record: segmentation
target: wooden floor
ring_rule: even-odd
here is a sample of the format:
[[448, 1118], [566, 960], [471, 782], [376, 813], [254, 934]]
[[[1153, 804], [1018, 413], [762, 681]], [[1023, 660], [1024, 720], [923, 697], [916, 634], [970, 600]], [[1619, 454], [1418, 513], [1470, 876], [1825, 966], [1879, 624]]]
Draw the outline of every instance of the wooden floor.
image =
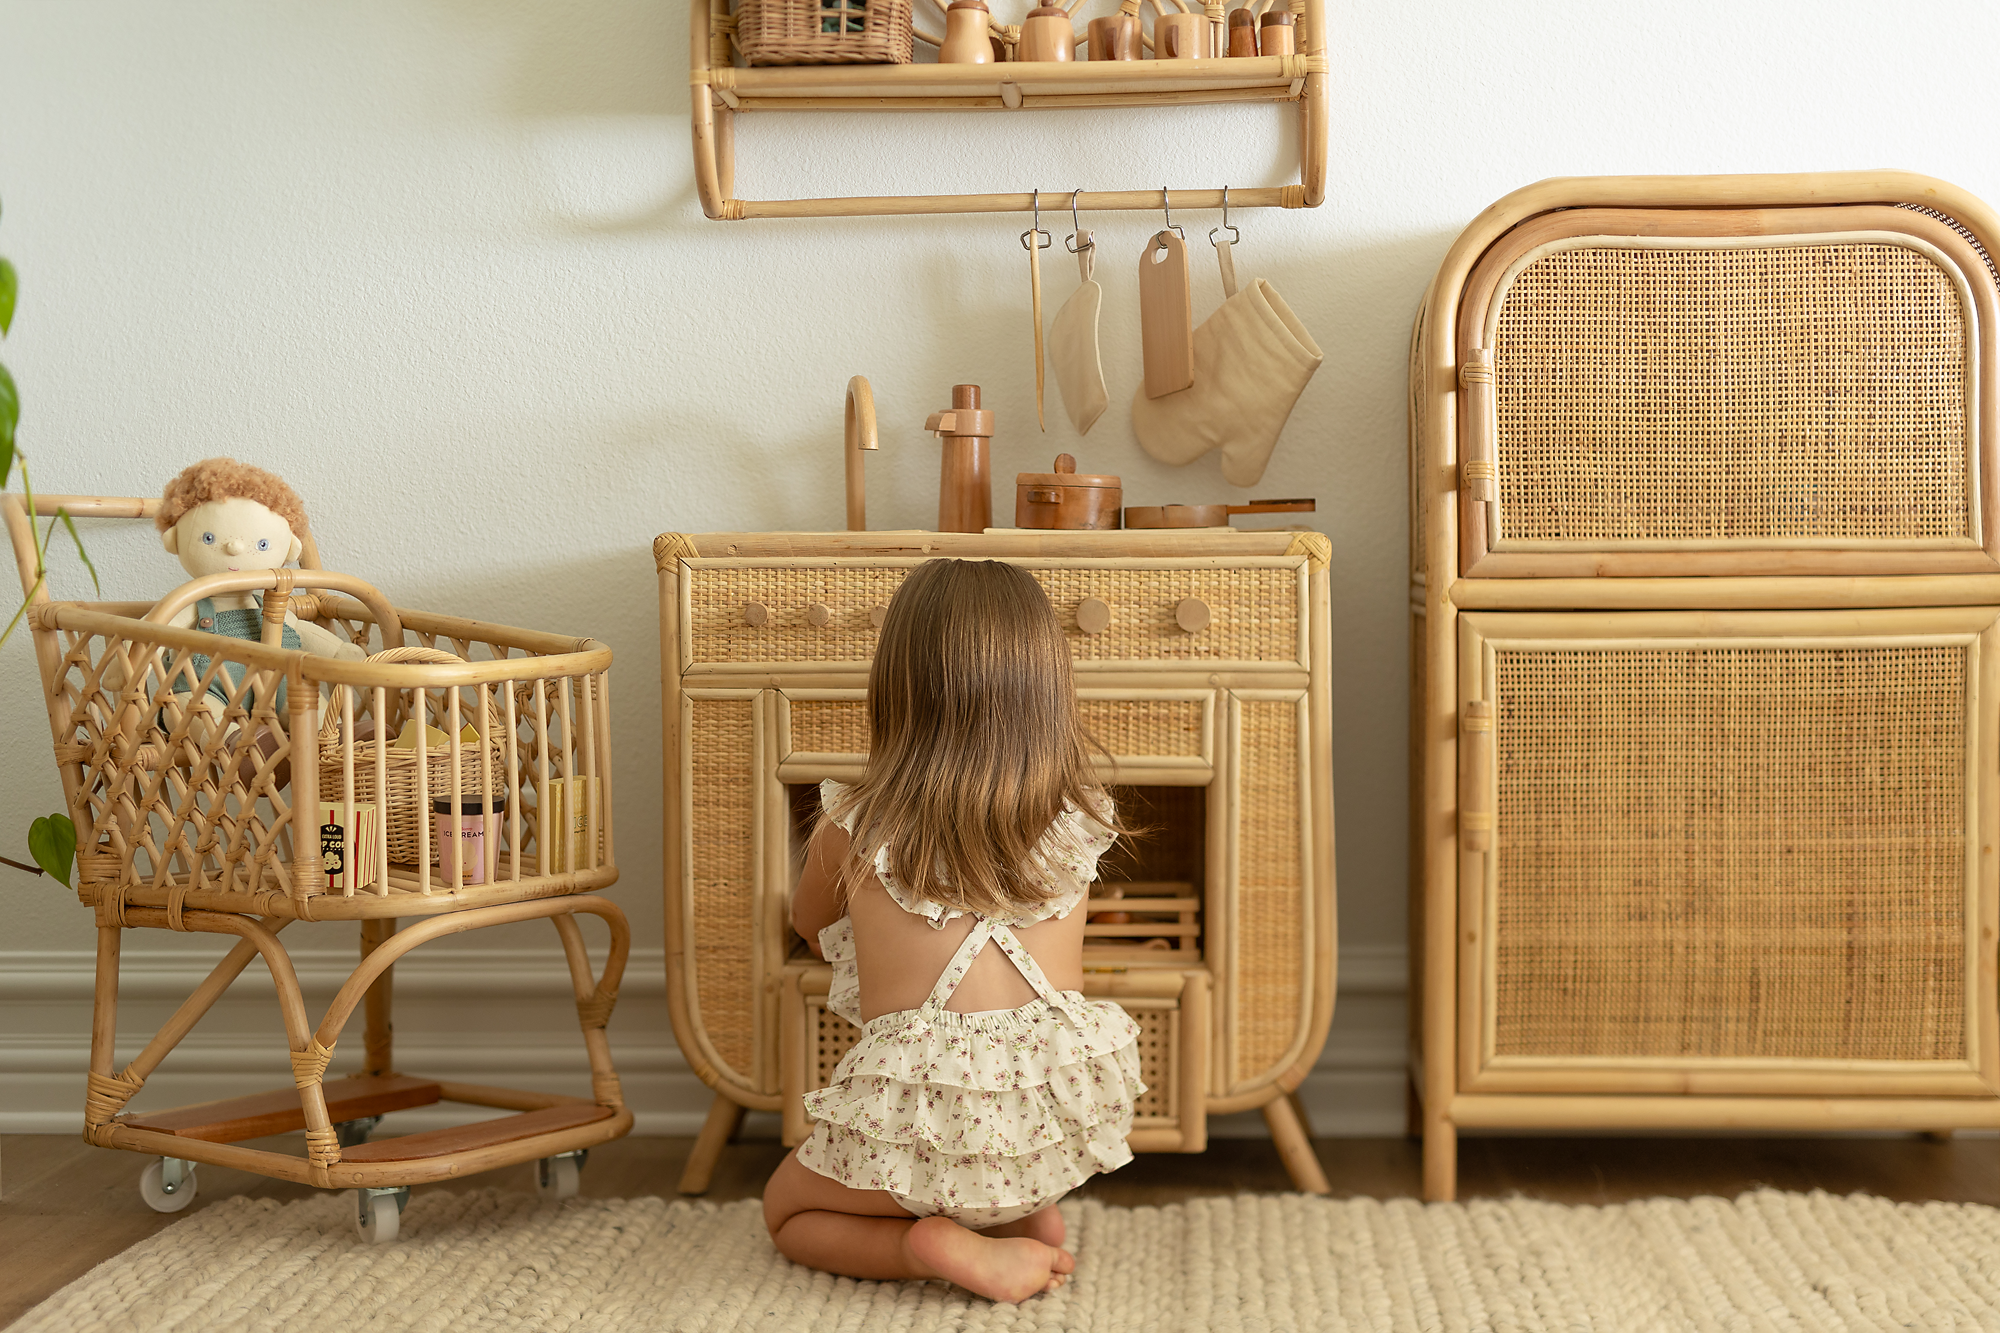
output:
[[[1730, 1195], [1762, 1185], [1794, 1190], [1864, 1191], [1893, 1199], [1966, 1201], [2000, 1205], [2000, 1140], [1981, 1138], [1936, 1142], [1918, 1137], [1595, 1139], [1552, 1138], [1462, 1140], [1460, 1198], [1521, 1195], [1567, 1203], [1595, 1204], [1658, 1196]], [[147, 1157], [93, 1148], [70, 1136], [0, 1136], [0, 1328], [94, 1265], [184, 1216], [153, 1214], [141, 1200], [135, 1183]], [[1115, 1205], [1159, 1204], [1193, 1197], [1288, 1189], [1289, 1183], [1268, 1141], [1215, 1140], [1206, 1155], [1147, 1155], [1079, 1192]], [[601, 1197], [672, 1196], [692, 1138], [632, 1138], [593, 1149], [581, 1192]], [[1317, 1150], [1338, 1196], [1411, 1197], [1420, 1188], [1420, 1148], [1402, 1139], [1320, 1140]], [[773, 1141], [749, 1141], [728, 1146], [707, 1197], [718, 1202], [756, 1197], [784, 1151]], [[286, 1199], [305, 1197], [309, 1189], [217, 1167], [202, 1167], [195, 1209], [235, 1194]], [[530, 1167], [522, 1166], [431, 1188], [531, 1190]], [[259, 1145], [296, 1152], [297, 1139]]]

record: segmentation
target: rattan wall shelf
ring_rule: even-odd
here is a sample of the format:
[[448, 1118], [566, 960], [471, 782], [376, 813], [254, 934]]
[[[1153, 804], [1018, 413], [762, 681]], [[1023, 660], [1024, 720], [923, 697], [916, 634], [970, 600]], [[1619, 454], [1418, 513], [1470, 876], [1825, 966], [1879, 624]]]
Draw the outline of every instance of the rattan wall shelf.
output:
[[[800, 1095], [825, 1083], [856, 1032], [824, 1006], [830, 975], [791, 933], [787, 907], [818, 781], [858, 777], [867, 758], [866, 677], [876, 633], [873, 616], [916, 563], [946, 555], [1010, 559], [1038, 577], [1070, 632], [1085, 720], [1117, 759], [1107, 776], [1160, 832], [1105, 872], [1129, 881], [1117, 908], [1133, 921], [1087, 925], [1085, 992], [1118, 999], [1141, 1023], [1146, 1084], [1131, 1142], [1137, 1151], [1203, 1151], [1208, 1114], [1262, 1108], [1298, 1187], [1326, 1191], [1293, 1091], [1319, 1056], [1333, 1011], [1334, 943], [1327, 541], [1317, 534], [1162, 531], [1036, 535], [904, 533], [662, 535], [657, 541], [664, 676], [667, 969], [670, 1012], [684, 1055], [718, 1096], [681, 1187], [699, 1193], [746, 1108], [781, 1112], [788, 1144], [808, 1133]], [[1077, 628], [1077, 608], [1088, 597], [1107, 603], [1112, 620], [1099, 634]], [[1205, 603], [1210, 620], [1196, 632], [1182, 630], [1176, 611], [1190, 598]]]
[[[1300, 117], [1300, 181], [1286, 186], [1229, 188], [1229, 207], [1316, 207], [1324, 200], [1328, 142], [1328, 58], [1324, 0], [1289, 0], [1298, 21], [1300, 53], [1257, 57], [1120, 61], [1006, 61], [988, 65], [926, 64], [825, 65], [741, 68], [734, 65], [730, 0], [691, 5], [690, 63], [693, 147], [698, 191], [707, 217], [725, 219], [1030, 211], [1034, 192], [745, 201], [734, 197], [734, 116], [742, 111], [1007, 110], [1248, 102], [1296, 103]], [[1155, 209], [1162, 203], [1159, 189], [1078, 192], [1076, 204], [1084, 212]], [[1224, 202], [1219, 188], [1173, 192], [1174, 206], [1215, 210]], [[1042, 191], [1042, 204], [1070, 201], [1071, 185]], [[1211, 23], [1222, 23], [1222, 0], [1207, 7]], [[1136, 0], [1128, 0], [1125, 12], [1137, 12]]]
[[1429, 291], [1414, 332], [1411, 369], [1413, 995], [1427, 1198], [1452, 1197], [1459, 1129], [1939, 1129], [2000, 1126], [2000, 1023], [1996, 1023], [1996, 859], [2000, 834], [2000, 555], [1994, 214], [1961, 190], [1921, 176], [1875, 172], [1793, 176], [1552, 180], [1501, 199], [1458, 239]]

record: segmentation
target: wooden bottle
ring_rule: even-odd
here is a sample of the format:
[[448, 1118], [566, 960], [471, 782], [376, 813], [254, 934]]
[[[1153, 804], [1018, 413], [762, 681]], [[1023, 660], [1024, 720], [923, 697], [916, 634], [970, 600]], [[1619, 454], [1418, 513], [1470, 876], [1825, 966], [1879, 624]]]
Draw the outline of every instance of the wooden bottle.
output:
[[989, 32], [990, 12], [983, 0], [953, 0], [946, 12], [946, 34], [939, 50], [939, 63], [994, 63], [995, 55]]
[[1021, 61], [1073, 61], [1075, 56], [1075, 33], [1067, 11], [1053, 4], [1044, 4], [1030, 11], [1023, 23], [1017, 57]]
[[940, 481], [938, 531], [979, 533], [991, 525], [992, 518], [989, 443], [994, 430], [993, 412], [979, 408], [981, 391], [979, 385], [954, 385], [952, 409], [931, 414], [924, 428], [939, 434], [943, 445]]

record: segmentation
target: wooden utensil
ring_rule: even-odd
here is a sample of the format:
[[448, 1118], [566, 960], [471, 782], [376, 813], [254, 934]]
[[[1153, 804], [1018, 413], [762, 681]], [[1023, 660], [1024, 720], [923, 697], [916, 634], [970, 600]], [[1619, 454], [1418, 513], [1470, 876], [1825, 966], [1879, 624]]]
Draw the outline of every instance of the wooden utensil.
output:
[[1222, 504], [1143, 506], [1127, 507], [1124, 512], [1124, 525], [1128, 528], [1166, 528], [1227, 527], [1231, 516], [1239, 514], [1306, 513], [1315, 512], [1316, 501], [1311, 498], [1256, 501], [1241, 505]]
[[1058, 5], [1044, 4], [1030, 11], [1023, 23], [1019, 42], [1017, 59], [1023, 61], [1074, 61], [1075, 35], [1068, 12]]
[[1193, 324], [1191, 310], [1191, 290], [1186, 249], [1182, 240], [1173, 230], [1162, 230], [1150, 240], [1138, 266], [1145, 396], [1157, 398], [1189, 387], [1193, 382]]
[[1077, 530], [1111, 530], [1120, 527], [1121, 480], [1117, 475], [1077, 474], [1073, 456], [1065, 452], [1056, 458], [1052, 474], [1018, 473], [1015, 524], [1019, 528]]
[[1056, 313], [1049, 332], [1049, 348], [1063, 405], [1079, 434], [1086, 434], [1108, 405], [1108, 393], [1102, 370], [1098, 332], [1102, 293], [1094, 278], [1094, 246], [1090, 232], [1079, 229], [1069, 241], [1078, 257], [1081, 277], [1079, 288]]

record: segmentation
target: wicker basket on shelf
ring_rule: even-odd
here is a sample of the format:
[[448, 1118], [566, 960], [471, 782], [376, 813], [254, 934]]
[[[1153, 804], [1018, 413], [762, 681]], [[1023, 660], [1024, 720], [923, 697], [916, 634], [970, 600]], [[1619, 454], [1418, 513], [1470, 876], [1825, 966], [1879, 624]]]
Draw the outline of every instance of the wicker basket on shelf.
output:
[[789, 65], [911, 63], [913, 42], [910, 0], [741, 0], [736, 13], [735, 41], [750, 66]]
[[[424, 758], [429, 780], [420, 784], [417, 751], [397, 748], [381, 735], [358, 741], [353, 747], [354, 801], [379, 804], [387, 829], [387, 853], [390, 864], [413, 865], [425, 860], [438, 865], [438, 847], [434, 837], [425, 856], [423, 837], [431, 816], [430, 800], [452, 793], [451, 754], [458, 754], [459, 791], [466, 800], [504, 793], [506, 784], [502, 741], [496, 734], [491, 708], [485, 705], [475, 724], [481, 743], [458, 743], [429, 748]], [[327, 793], [341, 792], [345, 761], [338, 708], [328, 707], [320, 732], [320, 791]], [[441, 650], [404, 646], [370, 656], [369, 662], [431, 664], [458, 663], [464, 659]], [[377, 803], [377, 749], [384, 746], [383, 784], [387, 797]], [[483, 772], [493, 789], [482, 785]]]

